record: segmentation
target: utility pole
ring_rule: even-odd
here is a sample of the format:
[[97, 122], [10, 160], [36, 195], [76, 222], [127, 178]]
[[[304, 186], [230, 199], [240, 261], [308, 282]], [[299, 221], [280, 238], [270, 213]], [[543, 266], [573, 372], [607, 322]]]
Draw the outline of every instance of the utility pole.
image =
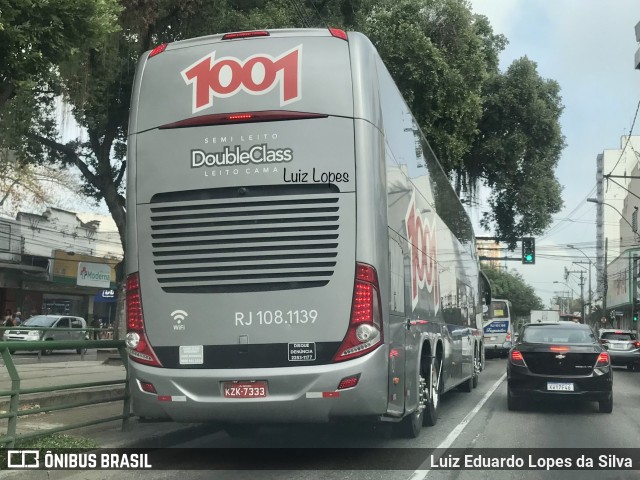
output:
[[603, 315], [606, 319], [607, 310], [606, 312], [607, 306], [607, 299], [608, 283], [607, 262], [608, 240], [608, 236], [605, 240], [603, 272]]
[[585, 312], [584, 291], [584, 284], [583, 273], [584, 272], [580, 271], [580, 277], [581, 297], [581, 313], [582, 323], [585, 323]]

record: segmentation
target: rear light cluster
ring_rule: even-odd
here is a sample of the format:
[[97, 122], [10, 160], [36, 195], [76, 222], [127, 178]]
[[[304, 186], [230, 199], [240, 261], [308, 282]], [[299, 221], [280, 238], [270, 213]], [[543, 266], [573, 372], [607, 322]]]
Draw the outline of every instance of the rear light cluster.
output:
[[356, 278], [353, 295], [351, 316], [349, 326], [343, 341], [333, 359], [334, 362], [342, 361], [358, 357], [371, 352], [382, 344], [383, 340], [379, 287], [377, 274], [374, 268], [366, 264], [356, 263]]
[[605, 352], [601, 352], [597, 358], [596, 367], [601, 367], [608, 366], [610, 363], [610, 358], [609, 353]]
[[145, 330], [141, 300], [139, 276], [137, 272], [127, 276], [126, 287], [127, 333], [125, 340], [130, 358], [139, 363], [158, 367], [162, 366], [150, 345]]
[[243, 112], [203, 115], [189, 118], [160, 126], [159, 129], [166, 129], [185, 128], [205, 126], [222, 125], [242, 123], [253, 123], [279, 121], [326, 118], [327, 114], [321, 114], [304, 112], [277, 110], [271, 110], [267, 111]]
[[524, 360], [523, 356], [521, 352], [517, 350], [512, 350], [510, 353], [510, 362], [514, 365], [526, 367], [526, 364]]
[[634, 341], [633, 344], [634, 347], [636, 348], [640, 348], [640, 341]]

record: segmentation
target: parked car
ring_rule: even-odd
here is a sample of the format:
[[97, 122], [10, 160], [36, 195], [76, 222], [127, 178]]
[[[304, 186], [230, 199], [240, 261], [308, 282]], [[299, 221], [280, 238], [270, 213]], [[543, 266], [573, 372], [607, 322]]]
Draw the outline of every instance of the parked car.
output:
[[507, 366], [508, 392], [508, 410], [517, 410], [525, 398], [572, 398], [599, 402], [599, 412], [611, 414], [613, 406], [612, 384], [613, 380], [610, 355], [603, 347], [589, 326], [572, 322], [561, 321], [552, 323], [528, 324], [523, 327], [519, 341], [510, 351]]
[[[25, 321], [18, 327], [6, 330], [3, 335], [4, 341], [35, 341], [42, 340], [46, 341], [59, 340], [82, 340], [87, 338], [86, 323], [85, 319], [81, 317], [62, 315], [38, 315], [30, 318]], [[43, 355], [51, 354], [51, 349], [43, 350]], [[76, 349], [77, 353], [81, 353], [82, 349]]]
[[620, 365], [625, 366], [630, 370], [640, 371], [640, 341], [638, 341], [638, 336], [636, 332], [630, 330], [608, 329], [601, 329], [599, 335], [600, 341], [604, 347], [608, 352], [610, 356], [612, 365]]

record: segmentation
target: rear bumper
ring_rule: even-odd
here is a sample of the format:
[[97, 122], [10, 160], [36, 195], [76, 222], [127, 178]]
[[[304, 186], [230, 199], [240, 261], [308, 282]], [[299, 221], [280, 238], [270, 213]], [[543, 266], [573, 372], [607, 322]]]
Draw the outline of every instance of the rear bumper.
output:
[[[134, 415], [151, 418], [167, 418], [180, 422], [221, 421], [235, 423], [325, 422], [337, 417], [376, 416], [386, 413], [388, 392], [388, 347], [383, 345], [371, 353], [360, 358], [339, 363], [315, 366], [255, 369], [168, 369], [151, 367], [130, 361], [131, 391]], [[268, 385], [268, 396], [264, 398], [224, 398], [223, 383], [233, 380], [257, 380], [266, 381]], [[341, 379], [360, 373], [360, 378], [357, 387], [336, 391]], [[157, 391], [157, 395], [144, 392], [140, 387], [140, 381], [152, 383]], [[160, 397], [170, 397], [172, 401], [160, 400]]]
[[[612, 376], [610, 368], [596, 368], [590, 375], [580, 376], [558, 376], [534, 374], [524, 367], [515, 366], [509, 363], [507, 371], [508, 388], [513, 396], [518, 397], [540, 398], [571, 397], [581, 398], [587, 400], [603, 400], [609, 397], [612, 391]], [[572, 383], [575, 391], [549, 391], [548, 382], [561, 383]]]

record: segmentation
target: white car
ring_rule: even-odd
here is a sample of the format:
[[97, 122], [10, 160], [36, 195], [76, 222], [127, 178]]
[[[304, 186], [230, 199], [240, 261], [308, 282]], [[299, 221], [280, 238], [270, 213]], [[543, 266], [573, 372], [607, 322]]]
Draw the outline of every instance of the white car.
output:
[[[28, 319], [18, 326], [4, 331], [3, 340], [8, 341], [37, 341], [41, 340], [48, 341], [56, 340], [60, 341], [65, 340], [83, 340], [87, 338], [86, 323], [85, 319], [81, 317], [62, 315], [37, 315]], [[43, 355], [51, 354], [51, 349], [43, 350]], [[82, 349], [76, 349], [77, 353], [81, 353]]]

